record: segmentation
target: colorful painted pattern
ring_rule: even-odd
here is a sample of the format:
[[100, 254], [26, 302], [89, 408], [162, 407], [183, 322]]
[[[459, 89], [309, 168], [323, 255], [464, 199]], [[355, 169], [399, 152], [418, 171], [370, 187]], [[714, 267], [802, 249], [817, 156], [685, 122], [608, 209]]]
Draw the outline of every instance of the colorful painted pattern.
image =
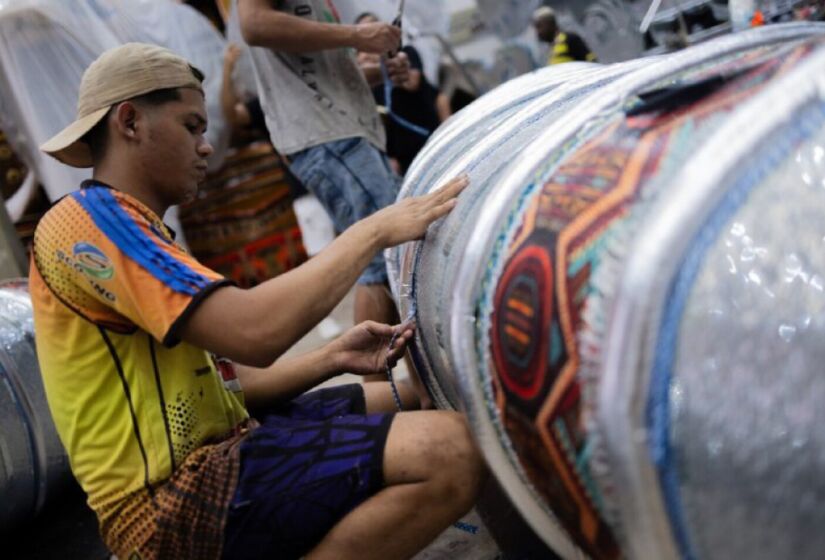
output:
[[508, 435], [528, 479], [581, 548], [595, 558], [616, 558], [621, 555], [614, 535], [604, 521], [602, 498], [588, 468], [590, 449], [582, 420], [582, 383], [579, 376], [581, 359], [579, 341], [585, 300], [593, 288], [589, 282], [601, 259], [612, 229], [622, 224], [645, 187], [658, 175], [683, 162], [703, 136], [698, 131], [712, 127], [724, 115], [757, 92], [766, 81], [794, 65], [810, 49], [801, 47], [757, 64], [747, 58], [748, 65], [692, 103], [667, 104], [614, 121], [565, 161], [543, 186], [522, 217], [506, 257], [506, 263], [495, 290], [490, 341], [496, 401]]

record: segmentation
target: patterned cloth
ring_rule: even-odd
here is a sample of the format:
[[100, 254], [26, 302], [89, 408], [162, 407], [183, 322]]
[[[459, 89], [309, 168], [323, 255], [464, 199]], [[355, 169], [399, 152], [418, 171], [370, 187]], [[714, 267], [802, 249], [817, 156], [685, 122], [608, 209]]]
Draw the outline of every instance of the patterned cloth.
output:
[[204, 446], [189, 454], [170, 479], [153, 491], [142, 489], [110, 508], [103, 508], [98, 511], [103, 539], [111, 551], [119, 558], [131, 560], [160, 560], [168, 558], [205, 559], [221, 558], [222, 536], [226, 520], [227, 502], [237, 482], [240, 444], [247, 436], [249, 428], [243, 427], [236, 434], [218, 444]]
[[180, 207], [180, 219], [187, 242], [194, 256], [207, 267], [220, 273], [242, 287], [252, 287], [300, 265], [307, 257], [297, 219], [292, 207], [292, 199], [287, 169], [269, 142], [256, 142], [233, 151], [228, 155], [222, 168], [209, 176], [200, 188], [196, 200]]
[[199, 263], [174, 242], [172, 233], [152, 211], [130, 196], [103, 185], [87, 182], [82, 189], [62, 199], [43, 217], [35, 234], [30, 280], [38, 357], [51, 413], [75, 475], [100, 519], [105, 542], [120, 558], [216, 558], [220, 553], [224, 513], [234, 487], [237, 457], [230, 434], [238, 435], [248, 416], [232, 365], [178, 339], [180, 324], [208, 294], [228, 281]]

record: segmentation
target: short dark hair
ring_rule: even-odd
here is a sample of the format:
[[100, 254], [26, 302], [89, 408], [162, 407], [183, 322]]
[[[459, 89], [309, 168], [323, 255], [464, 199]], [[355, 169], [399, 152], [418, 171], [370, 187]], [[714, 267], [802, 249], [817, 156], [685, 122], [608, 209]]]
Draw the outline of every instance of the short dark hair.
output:
[[[99, 122], [79, 140], [85, 143], [89, 146], [91, 153], [93, 162], [97, 163], [105, 156], [107, 141], [108, 143], [108, 120], [111, 113], [114, 108], [114, 105]], [[173, 101], [180, 101], [181, 99], [179, 88], [166, 88], [152, 91], [134, 98], [127, 100], [140, 105], [151, 107], [157, 107]]]
[[375, 13], [367, 11], [361, 13], [355, 18], [354, 22], [355, 24], [359, 24], [362, 20], [368, 18], [366, 17], [370, 17], [378, 21], [380, 21], [380, 19]]

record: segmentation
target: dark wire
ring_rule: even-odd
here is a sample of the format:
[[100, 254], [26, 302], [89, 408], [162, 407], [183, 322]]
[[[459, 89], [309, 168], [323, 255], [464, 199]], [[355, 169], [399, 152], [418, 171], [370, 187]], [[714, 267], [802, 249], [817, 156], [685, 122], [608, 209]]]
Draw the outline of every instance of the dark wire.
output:
[[400, 333], [400, 332], [393, 334], [393, 335], [390, 341], [387, 353], [387, 357], [385, 363], [386, 372], [391, 388], [394, 401], [398, 410], [404, 411], [398, 390], [395, 382], [392, 370], [392, 366], [390, 366], [390, 354], [397, 339]]

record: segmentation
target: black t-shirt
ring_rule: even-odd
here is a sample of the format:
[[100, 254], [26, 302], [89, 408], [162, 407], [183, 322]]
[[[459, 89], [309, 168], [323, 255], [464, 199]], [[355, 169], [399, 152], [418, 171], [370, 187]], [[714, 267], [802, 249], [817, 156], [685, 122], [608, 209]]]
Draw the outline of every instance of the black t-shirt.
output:
[[248, 128], [255, 130], [261, 130], [266, 132], [268, 138], [268, 133], [265, 120], [265, 116], [260, 103], [260, 99], [256, 96], [245, 102], [245, 106], [250, 118], [250, 122]]
[[[406, 171], [413, 159], [426, 142], [429, 136], [440, 124], [436, 108], [437, 89], [430, 84], [423, 75], [423, 67], [419, 53], [413, 46], [405, 46], [401, 49], [408, 55], [411, 69], [422, 71], [419, 89], [413, 92], [399, 87], [392, 87], [391, 107], [392, 113], [419, 127], [427, 130], [429, 134], [423, 135], [404, 126], [391, 116], [387, 117], [387, 153], [398, 160], [401, 166], [402, 173]], [[377, 104], [386, 106], [384, 84], [374, 87], [373, 94]]]
[[582, 38], [574, 33], [565, 32], [565, 43], [567, 43], [567, 55], [574, 60], [580, 60], [584, 62], [596, 62], [596, 57], [595, 56]]
[[595, 57], [587, 45], [581, 37], [574, 33], [566, 32], [566, 41], [568, 48], [568, 52], [570, 57], [577, 61], [594, 61]]

